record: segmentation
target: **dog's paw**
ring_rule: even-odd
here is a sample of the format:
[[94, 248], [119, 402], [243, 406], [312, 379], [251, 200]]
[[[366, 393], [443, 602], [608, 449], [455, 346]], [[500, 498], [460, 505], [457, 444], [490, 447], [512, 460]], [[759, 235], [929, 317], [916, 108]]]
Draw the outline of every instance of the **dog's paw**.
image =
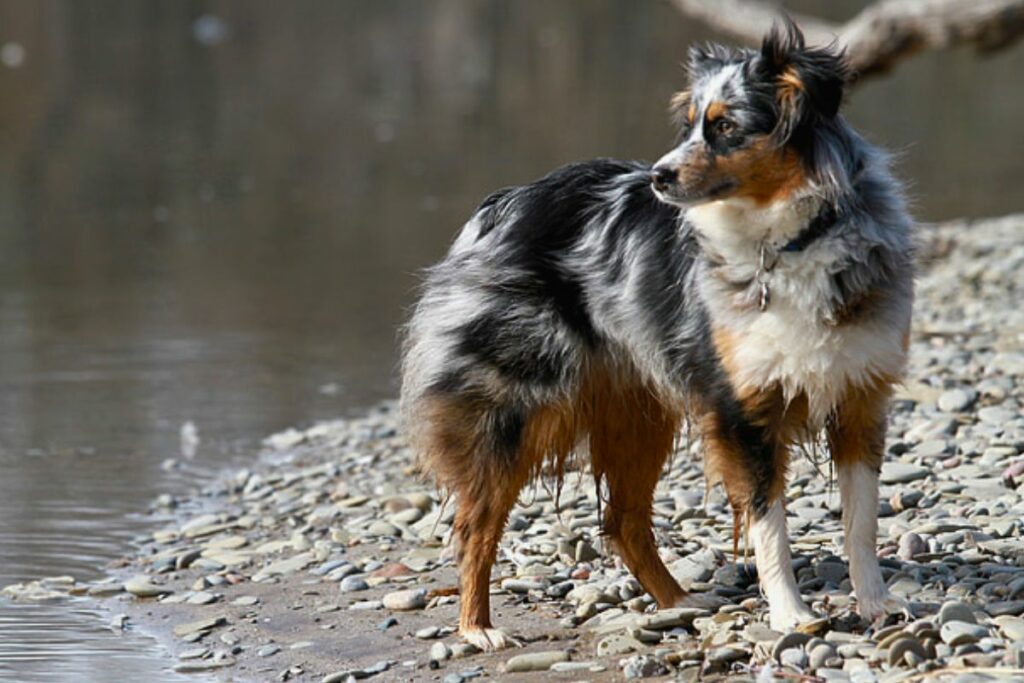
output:
[[785, 633], [793, 630], [809, 633], [816, 633], [827, 624], [827, 620], [822, 618], [804, 605], [800, 604], [784, 609], [770, 609], [770, 625], [773, 630]]
[[858, 612], [863, 620], [871, 624], [883, 620], [890, 615], [905, 615], [910, 621], [913, 617], [908, 601], [901, 597], [896, 596], [886, 591], [877, 597], [862, 600], [858, 599]]
[[522, 643], [508, 635], [503, 629], [489, 628], [473, 628], [460, 631], [460, 634], [465, 641], [483, 651], [488, 652], [505, 649], [513, 647], [522, 647]]

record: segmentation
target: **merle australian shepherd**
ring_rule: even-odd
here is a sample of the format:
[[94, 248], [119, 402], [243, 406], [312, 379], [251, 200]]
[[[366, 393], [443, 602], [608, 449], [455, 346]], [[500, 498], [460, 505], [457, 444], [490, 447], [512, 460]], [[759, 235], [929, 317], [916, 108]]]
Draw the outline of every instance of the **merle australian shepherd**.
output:
[[747, 525], [773, 629], [786, 630], [816, 618], [800, 596], [791, 566], [783, 503], [787, 464], [793, 446], [824, 432], [839, 483], [850, 573], [860, 614], [868, 621], [901, 607], [884, 584], [876, 554], [878, 483], [889, 398], [904, 369], [913, 297], [910, 217], [883, 154], [863, 140], [838, 113], [848, 72], [837, 50], [806, 47], [800, 30], [788, 20], [767, 34], [759, 51], [712, 47], [691, 50], [688, 89], [672, 98], [682, 140], [654, 165], [605, 159], [566, 166], [528, 185], [500, 190], [486, 199], [462, 229], [444, 260], [430, 270], [406, 333], [401, 406], [408, 436], [423, 465], [458, 501], [454, 530], [460, 576], [460, 633], [485, 650], [514, 642], [489, 620], [489, 577], [507, 516], [524, 484], [546, 472], [562, 473], [570, 453], [588, 454], [593, 474], [606, 497], [602, 528], [646, 591], [663, 607], [679, 604], [687, 596], [659, 558], [651, 525], [652, 494], [684, 420], [701, 434], [708, 482], [723, 484], [738, 525]]

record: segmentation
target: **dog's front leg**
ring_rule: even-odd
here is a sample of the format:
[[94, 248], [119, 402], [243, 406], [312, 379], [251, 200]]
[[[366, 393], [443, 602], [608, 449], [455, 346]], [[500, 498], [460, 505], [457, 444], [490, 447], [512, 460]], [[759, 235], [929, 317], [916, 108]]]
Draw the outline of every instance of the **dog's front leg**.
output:
[[801, 598], [793, 570], [784, 508], [781, 496], [770, 504], [766, 512], [760, 515], [754, 510], [752, 514], [751, 534], [754, 546], [755, 558], [762, 589], [769, 603], [771, 629], [784, 632], [801, 624], [815, 620], [816, 616], [805, 604]]
[[885, 423], [888, 389], [882, 388], [859, 391], [845, 400], [837, 412], [829, 431], [830, 446], [837, 471], [840, 490], [845, 538], [844, 545], [849, 559], [851, 580], [861, 616], [869, 622], [883, 615], [906, 610], [906, 602], [890, 593], [881, 574], [876, 547], [878, 523], [879, 473], [884, 445]]
[[793, 570], [783, 502], [789, 451], [773, 438], [768, 430], [755, 425], [734, 413], [729, 421], [721, 415], [711, 416], [704, 432], [708, 448], [705, 456], [709, 478], [723, 482], [734, 514], [741, 522], [749, 524], [761, 586], [769, 604], [771, 629], [785, 632], [801, 624], [817, 620], [816, 616], [805, 604], [800, 595]]

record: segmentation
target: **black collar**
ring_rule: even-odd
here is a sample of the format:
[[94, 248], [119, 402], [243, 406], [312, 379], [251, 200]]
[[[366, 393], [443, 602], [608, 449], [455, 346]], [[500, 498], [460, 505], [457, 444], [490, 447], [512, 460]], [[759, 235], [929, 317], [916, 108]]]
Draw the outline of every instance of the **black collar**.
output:
[[825, 203], [820, 211], [798, 235], [778, 249], [778, 253], [786, 253], [801, 252], [814, 242], [828, 233], [839, 221], [840, 215], [831, 203]]

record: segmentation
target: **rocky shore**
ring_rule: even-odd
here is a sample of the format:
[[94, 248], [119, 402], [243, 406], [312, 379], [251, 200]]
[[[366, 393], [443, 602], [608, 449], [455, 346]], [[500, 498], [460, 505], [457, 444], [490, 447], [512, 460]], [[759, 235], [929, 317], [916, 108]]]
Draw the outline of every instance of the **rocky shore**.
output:
[[384, 405], [361, 417], [273, 435], [259, 459], [186, 500], [163, 496], [154, 506], [174, 510], [181, 523], [156, 531], [135, 555], [112, 569], [109, 581], [86, 585], [61, 577], [3, 589], [13, 599], [52, 599], [71, 593], [106, 600], [117, 614], [113, 628], [142, 628], [163, 638], [179, 661], [175, 669], [225, 680], [434, 680], [454, 683], [475, 679], [597, 681], [652, 677], [675, 680], [914, 681], [1024, 680], [1024, 216], [924, 228], [909, 379], [893, 408], [882, 481], [879, 551], [890, 589], [910, 602], [910, 612], [871, 629], [852, 612], [847, 564], [841, 559], [839, 492], [830, 484], [828, 465], [810, 455], [796, 459], [788, 491], [789, 525], [802, 592], [827, 621], [814, 633], [770, 631], [752, 564], [732, 560], [732, 517], [719, 490], [705, 493], [697, 442], [683, 440], [657, 491], [654, 520], [661, 550], [673, 573], [708, 606], [655, 611], [651, 600], [601, 541], [594, 486], [586, 473], [571, 474], [558, 501], [542, 483], [524, 493], [508, 524], [491, 589], [495, 621], [525, 644], [521, 649], [481, 654], [452, 633], [457, 617], [456, 575], [444, 544], [455, 509], [422, 480], [396, 427], [394, 405]]

